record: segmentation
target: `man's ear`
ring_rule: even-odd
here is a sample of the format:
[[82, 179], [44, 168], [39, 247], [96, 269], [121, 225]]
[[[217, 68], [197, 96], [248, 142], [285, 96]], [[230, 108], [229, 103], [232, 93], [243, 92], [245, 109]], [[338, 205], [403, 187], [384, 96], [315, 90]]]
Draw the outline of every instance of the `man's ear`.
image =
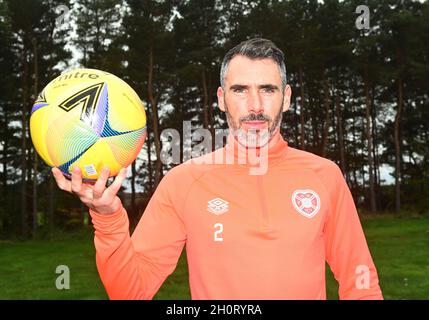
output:
[[223, 112], [225, 112], [224, 94], [222, 87], [218, 87], [217, 92], [218, 103], [219, 109]]
[[286, 85], [284, 92], [283, 108], [282, 111], [284, 112], [288, 110], [290, 106], [290, 101], [292, 93], [291, 87], [288, 85]]

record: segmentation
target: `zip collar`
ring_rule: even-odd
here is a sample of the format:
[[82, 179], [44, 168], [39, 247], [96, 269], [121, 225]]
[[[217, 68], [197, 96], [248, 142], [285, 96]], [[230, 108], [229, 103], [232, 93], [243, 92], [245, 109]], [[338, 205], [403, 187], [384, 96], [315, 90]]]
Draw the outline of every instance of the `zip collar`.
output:
[[268, 146], [260, 148], [247, 148], [241, 145], [235, 138], [232, 134], [229, 134], [227, 138], [227, 143], [225, 147], [227, 158], [234, 160], [234, 164], [250, 167], [261, 166], [261, 164], [267, 164], [268, 167], [279, 162], [285, 158], [288, 149], [288, 145], [287, 141], [283, 139], [282, 135], [278, 132], [279, 137], [273, 137], [273, 139], [277, 139], [277, 142], [273, 145], [269, 147]]

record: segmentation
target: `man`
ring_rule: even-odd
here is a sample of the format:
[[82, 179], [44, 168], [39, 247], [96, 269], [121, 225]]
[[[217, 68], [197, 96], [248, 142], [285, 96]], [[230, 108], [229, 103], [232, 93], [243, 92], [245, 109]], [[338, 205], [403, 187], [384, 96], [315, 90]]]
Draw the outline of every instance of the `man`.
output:
[[[227, 145], [202, 158], [206, 160], [231, 158], [235, 161], [189, 161], [170, 170], [158, 186], [132, 236], [129, 235], [127, 214], [117, 194], [127, 172], [122, 170], [111, 185], [106, 188], [109, 171], [104, 169], [94, 186], [83, 184], [79, 169], [74, 169], [71, 182], [65, 179], [58, 169], [54, 168], [53, 172], [60, 189], [75, 193], [89, 208], [95, 229], [96, 260], [100, 276], [111, 299], [151, 299], [167, 277], [173, 272], [185, 243], [188, 262], [191, 294], [193, 299], [326, 299], [325, 286], [325, 260], [329, 264], [339, 284], [340, 299], [382, 299], [377, 273], [367, 246], [351, 194], [338, 167], [331, 161], [290, 147], [280, 134], [281, 113], [288, 110], [292, 89], [287, 85], [283, 54], [270, 40], [254, 39], [241, 43], [226, 54], [221, 70], [221, 85], [217, 93], [220, 109], [226, 113], [230, 131]], [[250, 169], [262, 161], [267, 163], [267, 170], [261, 174], [251, 174]], [[251, 161], [238, 161], [242, 154]]]

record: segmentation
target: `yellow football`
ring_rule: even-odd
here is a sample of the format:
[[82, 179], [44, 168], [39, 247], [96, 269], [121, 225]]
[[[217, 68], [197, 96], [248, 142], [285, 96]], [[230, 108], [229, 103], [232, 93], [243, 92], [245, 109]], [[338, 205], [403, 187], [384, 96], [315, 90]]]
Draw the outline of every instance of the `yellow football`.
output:
[[50, 166], [57, 166], [65, 176], [70, 177], [72, 168], [77, 165], [82, 171], [82, 175], [85, 180], [93, 181], [97, 179], [101, 170], [105, 166], [110, 167], [110, 176], [115, 176], [122, 167], [126, 167], [136, 159], [146, 138], [146, 116], [144, 106], [136, 92], [124, 81], [110, 73], [94, 69], [75, 69], [59, 76], [50, 82], [42, 91], [32, 107], [30, 121], [30, 133], [33, 144], [40, 157]]

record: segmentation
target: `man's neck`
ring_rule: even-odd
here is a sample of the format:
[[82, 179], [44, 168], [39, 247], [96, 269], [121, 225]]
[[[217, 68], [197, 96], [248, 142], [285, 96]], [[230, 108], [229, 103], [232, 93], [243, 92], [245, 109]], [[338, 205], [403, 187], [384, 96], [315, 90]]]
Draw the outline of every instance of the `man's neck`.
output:
[[269, 153], [271, 148], [272, 149], [282, 138], [281, 134], [279, 129], [277, 129], [275, 133], [271, 139], [268, 144], [268, 151]]

